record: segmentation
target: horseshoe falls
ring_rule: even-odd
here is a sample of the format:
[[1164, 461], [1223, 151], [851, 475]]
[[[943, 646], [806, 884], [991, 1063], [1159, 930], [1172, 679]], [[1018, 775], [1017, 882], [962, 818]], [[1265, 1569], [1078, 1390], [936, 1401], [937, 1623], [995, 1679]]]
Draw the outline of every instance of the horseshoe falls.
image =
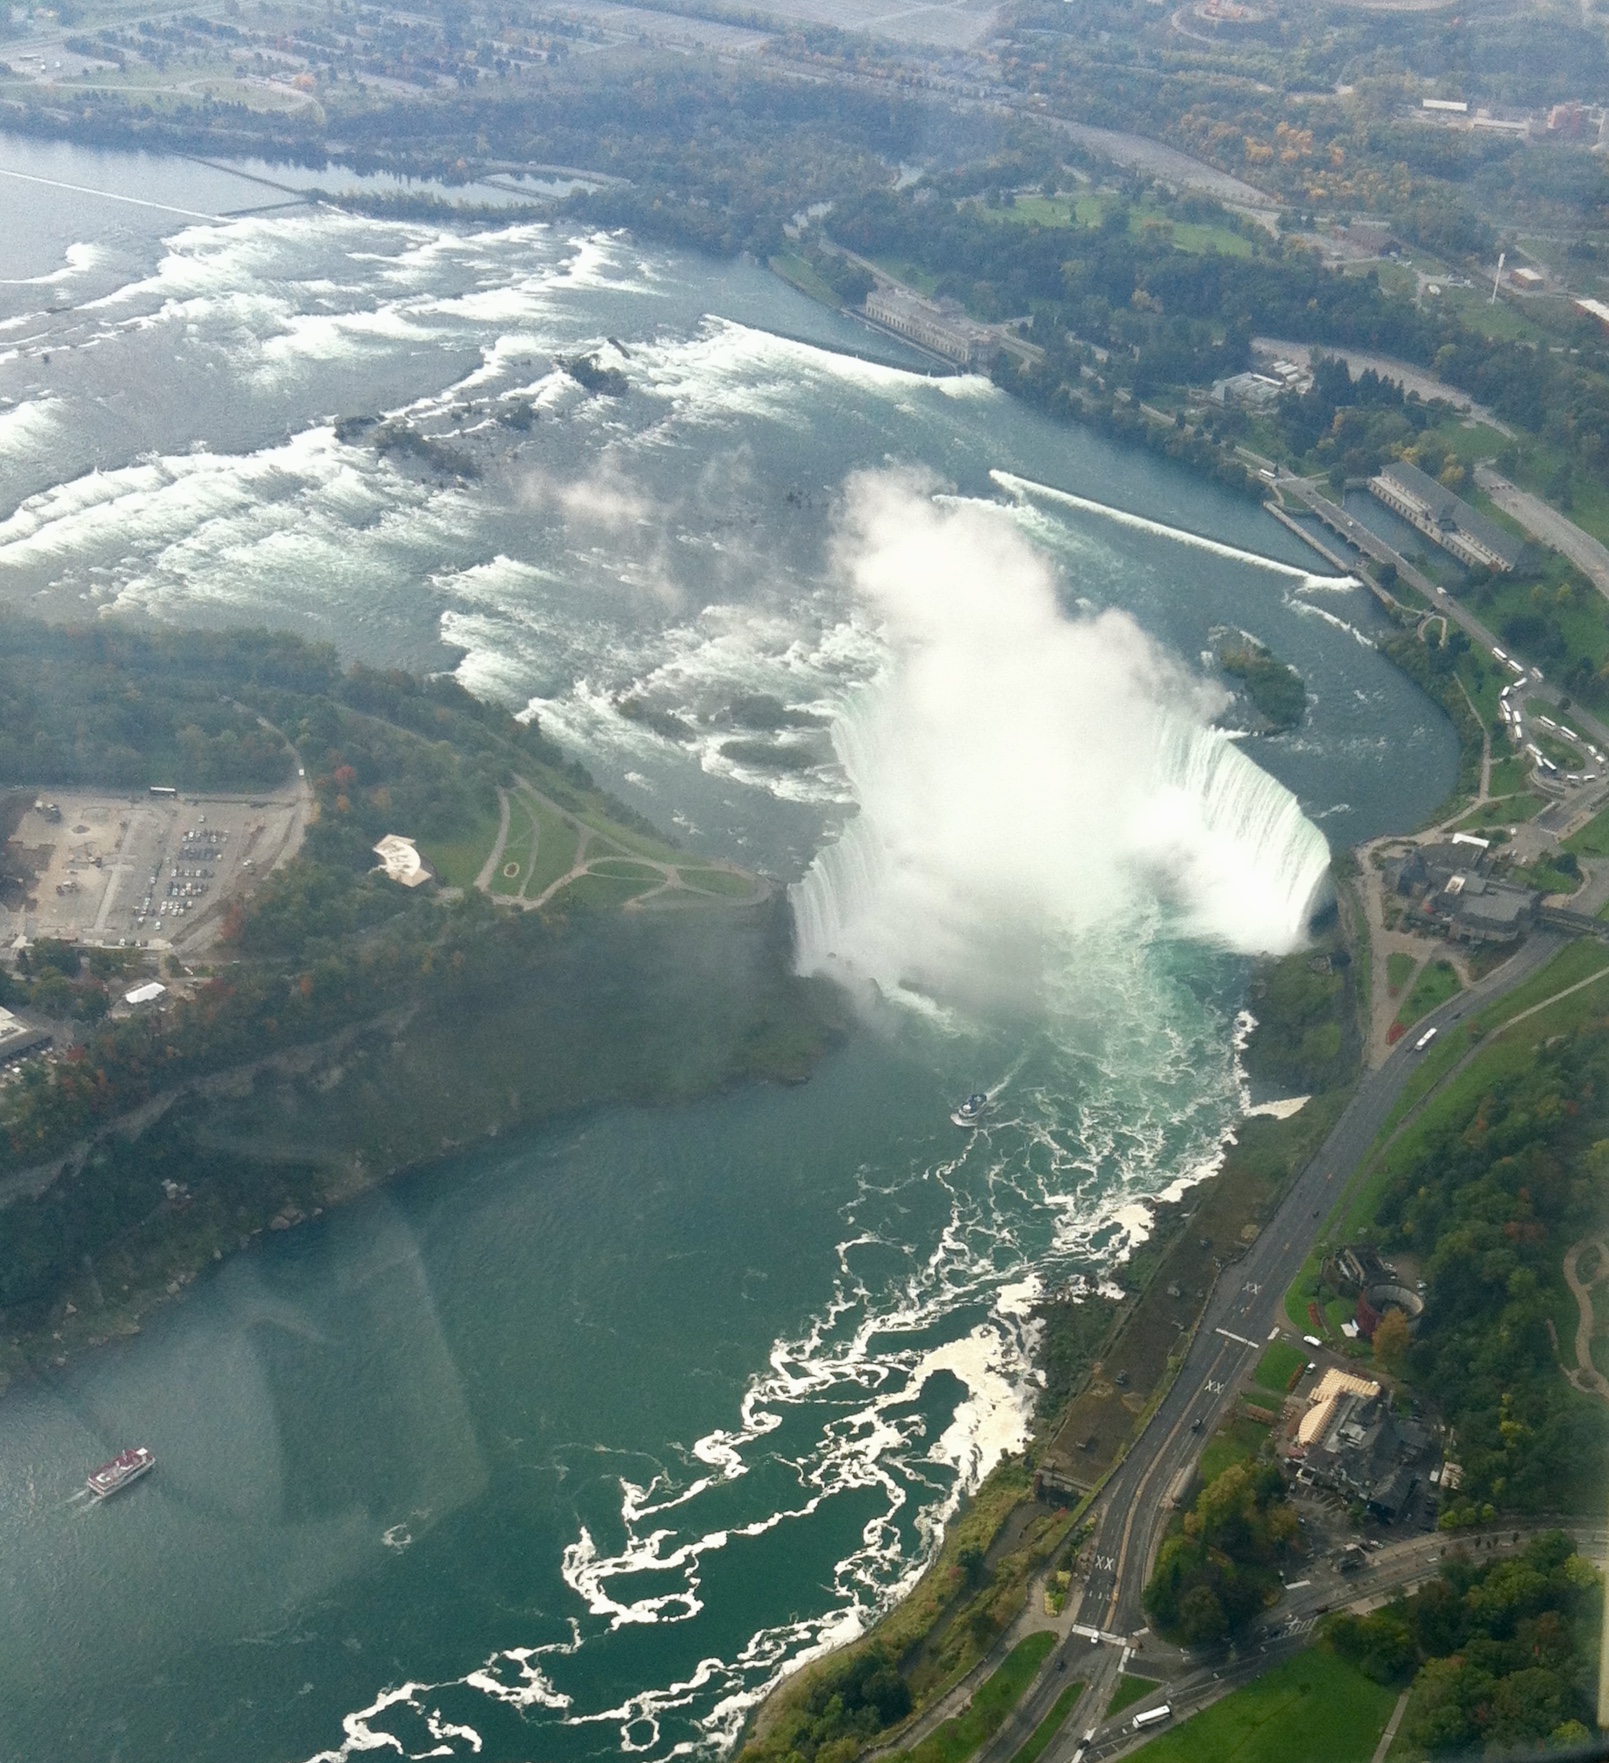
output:
[[[1369, 596], [1330, 579], [1256, 506], [1015, 403], [982, 378], [939, 379], [760, 269], [527, 219], [460, 229], [316, 208], [203, 220], [84, 196], [108, 170], [168, 210], [223, 214], [261, 199], [226, 166], [0, 140], [14, 262], [0, 293], [0, 601], [50, 616], [275, 626], [339, 644], [346, 659], [453, 672], [475, 691], [533, 715], [608, 788], [692, 849], [766, 870], [792, 889], [800, 960], [859, 989], [855, 1029], [804, 1085], [710, 1096], [669, 1109], [599, 1108], [466, 1153], [228, 1260], [131, 1338], [5, 1397], [0, 1440], [0, 1754], [79, 1763], [258, 1763], [422, 1754], [492, 1763], [718, 1755], [776, 1676], [873, 1620], [914, 1581], [960, 1500], [1032, 1424], [1037, 1295], [1121, 1281], [1156, 1199], [1210, 1173], [1247, 1100], [1234, 1042], [1252, 955], [1298, 946], [1335, 847], [1422, 818], [1446, 792], [1456, 745], [1443, 717], [1376, 653]], [[1217, 729], [1225, 698], [1200, 659], [1219, 626], [1248, 631], [1303, 674], [1310, 710], [1290, 735], [1237, 742]], [[405, 421], [474, 457], [478, 474], [450, 482], [370, 444], [364, 419]], [[86, 1469], [137, 1438], [162, 1464], [124, 1505], [75, 1502]], [[627, 377], [620, 398], [589, 397], [559, 362], [589, 352]], [[995, 1094], [987, 1128], [963, 1138], [948, 1113], [971, 1090]]]
[[837, 557], [889, 644], [883, 673], [848, 705], [833, 729], [834, 747], [859, 808], [839, 839], [822, 850], [793, 892], [800, 970], [874, 982], [882, 992], [950, 999], [1039, 994], [1042, 961], [1058, 959], [1067, 936], [1126, 935], [1137, 914], [1160, 907], [1179, 933], [1244, 953], [1283, 953], [1300, 943], [1327, 877], [1329, 846], [1291, 793], [1210, 722], [1227, 695], [1171, 658], [1126, 612], [1065, 613], [1050, 562], [1001, 508], [933, 497], [911, 477], [863, 474], [849, 491]]

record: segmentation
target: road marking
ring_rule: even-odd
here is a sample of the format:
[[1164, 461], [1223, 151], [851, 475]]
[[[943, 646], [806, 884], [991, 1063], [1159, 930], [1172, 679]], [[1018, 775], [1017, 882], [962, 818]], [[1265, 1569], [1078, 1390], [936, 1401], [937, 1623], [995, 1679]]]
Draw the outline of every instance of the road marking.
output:
[[1251, 1293], [1254, 1295], [1260, 1295], [1262, 1288], [1261, 1284], [1252, 1281], [1248, 1281], [1243, 1284], [1243, 1290]]
[[1215, 1328], [1215, 1332], [1226, 1338], [1248, 1347], [1257, 1347], [1260, 1343], [1220, 1326]]
[[1223, 1393], [1225, 1387], [1223, 1382], [1208, 1379], [1205, 1384], [1205, 1388], [1208, 1393], [1215, 1394], [1219, 1394]]

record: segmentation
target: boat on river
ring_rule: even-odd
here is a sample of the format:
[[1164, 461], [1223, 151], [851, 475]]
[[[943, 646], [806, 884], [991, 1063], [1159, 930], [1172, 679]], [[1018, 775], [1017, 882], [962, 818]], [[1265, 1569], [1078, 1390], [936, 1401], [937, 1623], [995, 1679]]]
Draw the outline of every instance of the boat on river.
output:
[[156, 1461], [153, 1453], [145, 1446], [136, 1446], [125, 1450], [90, 1474], [87, 1479], [87, 1486], [97, 1500], [108, 1498], [153, 1469]]
[[951, 1114], [952, 1123], [962, 1128], [971, 1128], [979, 1125], [989, 1111], [990, 1103], [988, 1095], [980, 1092], [969, 1095]]

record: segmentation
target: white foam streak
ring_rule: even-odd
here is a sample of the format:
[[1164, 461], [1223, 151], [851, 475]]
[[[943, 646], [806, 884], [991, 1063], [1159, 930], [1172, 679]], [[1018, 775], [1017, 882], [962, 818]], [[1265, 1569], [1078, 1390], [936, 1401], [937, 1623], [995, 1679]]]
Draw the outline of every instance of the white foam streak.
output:
[[1301, 583], [1329, 587], [1355, 585], [1351, 578], [1320, 576], [1280, 561], [1202, 535], [1031, 480], [998, 468], [990, 472], [991, 479], [1015, 497], [1038, 496], [1084, 512], [1098, 515], [1130, 529], [1165, 538], [1222, 557], [1293, 578]]

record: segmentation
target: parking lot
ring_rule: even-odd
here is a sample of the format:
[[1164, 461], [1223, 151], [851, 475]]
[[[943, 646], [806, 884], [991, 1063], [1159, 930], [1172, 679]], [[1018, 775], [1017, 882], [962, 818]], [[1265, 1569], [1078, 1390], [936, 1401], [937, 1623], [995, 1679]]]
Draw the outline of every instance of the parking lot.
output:
[[75, 939], [81, 943], [199, 954], [216, 938], [227, 900], [296, 851], [306, 822], [302, 798], [295, 789], [250, 796], [165, 795], [65, 790], [44, 792], [23, 815], [3, 856], [4, 887], [0, 892], [0, 934], [8, 947], [18, 937]]

